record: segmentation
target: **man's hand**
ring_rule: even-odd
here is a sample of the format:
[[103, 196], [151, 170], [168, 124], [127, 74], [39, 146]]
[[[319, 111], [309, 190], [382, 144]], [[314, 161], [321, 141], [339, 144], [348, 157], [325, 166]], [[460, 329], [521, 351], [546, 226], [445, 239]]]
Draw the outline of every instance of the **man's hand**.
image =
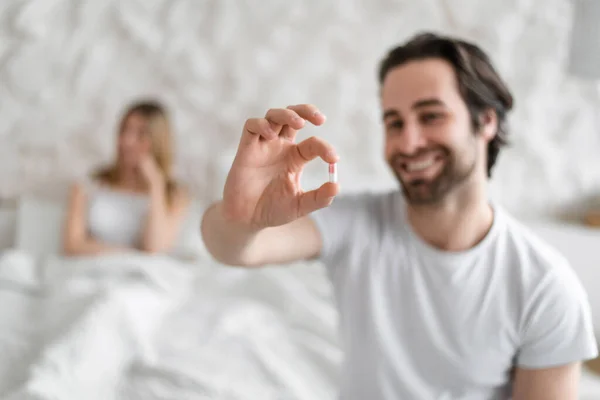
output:
[[338, 162], [338, 157], [333, 147], [318, 137], [311, 137], [296, 143], [296, 134], [308, 122], [320, 127], [326, 120], [315, 106], [305, 104], [269, 110], [264, 117], [248, 119], [245, 124], [236, 155], [226, 181], [222, 200], [207, 209], [202, 218], [202, 237], [207, 248], [213, 257], [225, 264], [243, 266], [258, 266], [275, 263], [280, 264], [314, 257], [321, 251], [322, 241], [318, 228], [307, 215], [319, 209], [329, 206], [339, 191], [338, 183], [327, 182], [317, 189], [304, 192], [300, 185], [300, 177], [305, 164], [318, 157], [328, 163]]
[[307, 121], [315, 125], [322, 125], [326, 119], [315, 106], [304, 104], [285, 108], [269, 110], [263, 118], [253, 118], [246, 121], [236, 156], [226, 181], [223, 194], [222, 209], [228, 220], [255, 230], [284, 225], [330, 204], [340, 188], [337, 184], [327, 182], [317, 189], [305, 193], [300, 186], [300, 177], [305, 164], [318, 157], [328, 163], [338, 162], [338, 157], [333, 147], [318, 137], [310, 137], [297, 144], [296, 137], [298, 130], [302, 129]]

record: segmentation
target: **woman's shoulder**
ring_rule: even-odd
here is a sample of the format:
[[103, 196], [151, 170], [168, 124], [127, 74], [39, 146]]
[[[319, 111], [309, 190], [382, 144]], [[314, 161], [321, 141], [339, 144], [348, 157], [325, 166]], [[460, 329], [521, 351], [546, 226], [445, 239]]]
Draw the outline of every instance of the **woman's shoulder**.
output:
[[77, 179], [72, 182], [70, 186], [70, 190], [71, 194], [87, 194], [92, 193], [105, 185], [101, 180], [92, 176], [85, 176]]

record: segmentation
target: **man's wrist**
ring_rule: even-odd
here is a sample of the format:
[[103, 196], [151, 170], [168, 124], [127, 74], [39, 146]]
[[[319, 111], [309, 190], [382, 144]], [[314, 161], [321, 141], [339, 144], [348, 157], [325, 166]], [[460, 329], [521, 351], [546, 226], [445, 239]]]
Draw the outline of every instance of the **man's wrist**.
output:
[[236, 216], [229, 213], [224, 209], [222, 201], [214, 204], [214, 212], [218, 214], [220, 219], [224, 222], [229, 226], [236, 229], [237, 232], [243, 233], [247, 235], [252, 235], [256, 234], [262, 230], [262, 228], [257, 227], [250, 223], [241, 221]]

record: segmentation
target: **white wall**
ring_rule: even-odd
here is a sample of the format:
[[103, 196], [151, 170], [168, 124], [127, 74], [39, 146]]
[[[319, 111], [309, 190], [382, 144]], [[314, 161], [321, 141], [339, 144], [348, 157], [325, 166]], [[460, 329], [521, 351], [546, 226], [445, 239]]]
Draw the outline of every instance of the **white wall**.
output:
[[[471, 38], [486, 48], [515, 92], [517, 109], [513, 116], [513, 148], [504, 152], [492, 183], [494, 195], [511, 210], [532, 214], [572, 202], [600, 188], [600, 104], [597, 87], [566, 77], [571, 8], [570, 0], [395, 0], [269, 0], [3, 0], [0, 11], [0, 195], [7, 196], [68, 181], [112, 156], [116, 120], [125, 103], [141, 95], [159, 95], [172, 109], [176, 123], [180, 173], [204, 202], [220, 196], [222, 179], [246, 117], [261, 114], [269, 107], [306, 102], [316, 103], [329, 117], [326, 126], [305, 133], [322, 135], [340, 149], [340, 179], [345, 190], [395, 185], [381, 158], [382, 137], [377, 99], [376, 66], [387, 49], [421, 29], [432, 29]], [[312, 187], [325, 177], [325, 166], [317, 164], [306, 172], [305, 181]]]

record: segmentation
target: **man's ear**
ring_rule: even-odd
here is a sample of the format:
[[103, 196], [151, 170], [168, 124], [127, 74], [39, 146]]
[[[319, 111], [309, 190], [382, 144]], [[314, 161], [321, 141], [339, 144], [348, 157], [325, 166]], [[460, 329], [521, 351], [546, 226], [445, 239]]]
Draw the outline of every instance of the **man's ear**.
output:
[[489, 142], [496, 136], [498, 129], [498, 120], [496, 111], [492, 108], [488, 108], [480, 114], [479, 118], [480, 120], [480, 133], [485, 140]]

